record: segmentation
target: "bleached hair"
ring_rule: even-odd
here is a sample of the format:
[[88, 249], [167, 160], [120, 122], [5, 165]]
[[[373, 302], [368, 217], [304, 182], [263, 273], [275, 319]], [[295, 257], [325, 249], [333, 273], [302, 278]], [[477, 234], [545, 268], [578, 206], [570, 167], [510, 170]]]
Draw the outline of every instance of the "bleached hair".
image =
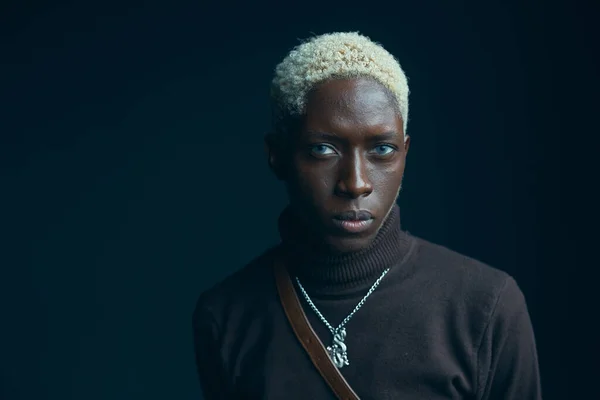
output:
[[305, 112], [307, 94], [318, 84], [327, 80], [361, 77], [369, 77], [383, 85], [393, 96], [403, 121], [405, 135], [408, 121], [408, 97], [409, 91], [407, 79], [398, 61], [380, 45], [372, 41], [367, 37], [356, 32], [336, 32], [313, 37], [294, 48], [276, 68], [271, 88], [271, 97], [274, 107], [274, 116], [276, 125], [288, 117], [301, 117]]

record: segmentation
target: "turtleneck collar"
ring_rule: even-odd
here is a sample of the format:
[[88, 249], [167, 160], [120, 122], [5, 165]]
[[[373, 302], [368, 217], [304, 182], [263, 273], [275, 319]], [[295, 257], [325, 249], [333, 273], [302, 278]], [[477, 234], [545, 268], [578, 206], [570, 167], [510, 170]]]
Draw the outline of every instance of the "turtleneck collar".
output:
[[400, 228], [400, 214], [398, 205], [394, 205], [374, 240], [367, 248], [352, 253], [336, 253], [318, 246], [310, 240], [312, 236], [289, 208], [284, 209], [279, 218], [279, 230], [290, 273], [299, 277], [303, 285], [308, 290], [321, 293], [330, 293], [351, 290], [360, 290], [373, 284], [385, 269], [394, 265], [402, 260], [410, 247], [410, 236]]

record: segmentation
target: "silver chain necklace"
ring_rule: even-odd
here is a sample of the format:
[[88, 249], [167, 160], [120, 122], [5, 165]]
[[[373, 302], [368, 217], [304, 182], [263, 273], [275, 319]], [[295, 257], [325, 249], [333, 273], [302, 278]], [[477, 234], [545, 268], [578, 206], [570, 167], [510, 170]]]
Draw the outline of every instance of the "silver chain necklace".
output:
[[381, 281], [391, 268], [387, 268], [380, 276], [371, 287], [367, 293], [356, 306], [350, 314], [335, 328], [328, 322], [312, 301], [302, 285], [298, 277], [295, 278], [301, 292], [309, 305], [325, 325], [331, 332], [333, 336], [333, 344], [327, 347], [327, 350], [332, 360], [338, 369], [349, 365], [349, 362], [347, 352], [347, 345], [345, 344], [346, 332], [345, 326], [356, 312], [362, 307], [366, 300], [373, 292], [377, 288]]

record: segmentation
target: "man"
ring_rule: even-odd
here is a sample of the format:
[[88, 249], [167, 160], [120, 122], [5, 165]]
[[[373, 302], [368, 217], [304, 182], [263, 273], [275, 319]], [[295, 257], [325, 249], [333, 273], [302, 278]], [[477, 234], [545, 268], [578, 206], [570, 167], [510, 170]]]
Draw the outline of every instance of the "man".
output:
[[356, 33], [335, 33], [315, 37], [295, 48], [277, 67], [272, 85], [273, 132], [265, 137], [269, 163], [274, 175], [286, 185], [290, 203], [279, 218], [281, 243], [200, 296], [193, 318], [195, 353], [200, 380], [205, 399], [332, 399], [334, 394], [295, 335], [278, 294], [273, 265], [279, 260], [291, 278], [311, 327], [327, 348], [332, 362], [361, 399], [541, 399], [535, 342], [525, 300], [515, 281], [505, 273], [402, 231], [396, 199], [400, 191], [410, 139], [406, 132], [408, 117], [408, 89], [406, 77], [396, 59], [379, 45]]

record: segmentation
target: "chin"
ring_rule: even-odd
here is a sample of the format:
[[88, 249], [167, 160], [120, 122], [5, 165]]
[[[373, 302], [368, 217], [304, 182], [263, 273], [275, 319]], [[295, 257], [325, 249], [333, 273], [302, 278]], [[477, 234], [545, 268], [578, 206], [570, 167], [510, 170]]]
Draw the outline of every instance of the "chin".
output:
[[326, 239], [326, 242], [330, 248], [332, 250], [337, 253], [351, 253], [356, 252], [362, 250], [366, 248], [371, 244], [375, 237], [370, 235], [368, 236], [344, 237], [331, 237]]

